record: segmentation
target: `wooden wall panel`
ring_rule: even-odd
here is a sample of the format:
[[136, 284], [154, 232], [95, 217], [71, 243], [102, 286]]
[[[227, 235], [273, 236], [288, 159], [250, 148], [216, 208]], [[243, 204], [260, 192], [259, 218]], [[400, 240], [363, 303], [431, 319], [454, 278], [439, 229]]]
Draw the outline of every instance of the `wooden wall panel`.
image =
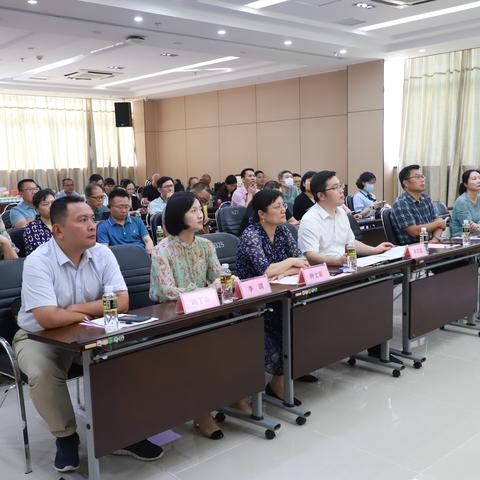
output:
[[162, 175], [168, 175], [174, 178], [179, 178], [183, 181], [188, 177], [186, 147], [186, 134], [185, 130], [177, 130], [175, 131], [163, 132], [156, 134], [156, 139], [158, 162], [158, 172]]
[[256, 101], [255, 86], [250, 86], [246, 87], [225, 90], [219, 92], [219, 125], [232, 125], [250, 123], [256, 123]]
[[348, 111], [353, 112], [371, 110], [383, 110], [384, 106], [384, 61], [376, 61], [348, 66]]
[[274, 121], [299, 118], [299, 78], [294, 79], [258, 85], [256, 87], [257, 119], [258, 122]]
[[186, 127], [187, 129], [217, 126], [218, 124], [218, 91], [189, 96], [185, 97], [186, 119]]
[[209, 173], [215, 183], [220, 180], [219, 155], [219, 131], [218, 127], [209, 127], [211, 128], [190, 129], [186, 131], [186, 144], [187, 166], [188, 176], [196, 175], [200, 176], [204, 173]]
[[220, 170], [220, 176], [222, 181], [228, 174], [239, 174], [243, 168], [249, 167], [257, 169], [257, 140], [256, 123], [251, 124], [227, 126], [220, 127], [219, 134], [219, 144]]

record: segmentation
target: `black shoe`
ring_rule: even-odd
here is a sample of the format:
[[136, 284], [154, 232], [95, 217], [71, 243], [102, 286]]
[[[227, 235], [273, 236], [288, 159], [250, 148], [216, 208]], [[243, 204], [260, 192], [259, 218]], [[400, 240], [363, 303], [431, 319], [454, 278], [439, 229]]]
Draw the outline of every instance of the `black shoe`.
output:
[[[265, 388], [265, 392], [267, 395], [282, 401], [284, 401], [284, 399], [280, 397], [274, 392], [269, 383], [268, 382]], [[300, 406], [302, 403], [298, 398], [294, 397], [294, 405], [296, 406]]]
[[305, 375], [304, 375], [296, 379], [298, 381], [300, 381], [306, 383], [315, 383], [319, 381], [319, 379], [313, 375], [309, 374]]
[[151, 442], [147, 440], [142, 440], [142, 441], [118, 450], [114, 451], [112, 455], [127, 456], [131, 456], [138, 460], [145, 461], [153, 461], [158, 460], [162, 456], [164, 452], [162, 448]]
[[79, 467], [79, 457], [78, 453], [79, 437], [77, 433], [75, 433], [67, 437], [58, 437], [56, 440], [56, 444], [57, 450], [54, 462], [54, 469], [60, 472], [76, 471]]

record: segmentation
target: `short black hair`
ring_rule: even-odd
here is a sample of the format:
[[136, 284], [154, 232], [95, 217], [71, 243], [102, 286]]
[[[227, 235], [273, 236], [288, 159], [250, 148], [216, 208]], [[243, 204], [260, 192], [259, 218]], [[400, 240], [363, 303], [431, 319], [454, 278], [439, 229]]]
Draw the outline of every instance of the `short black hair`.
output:
[[176, 192], [185, 191], [185, 187], [184, 186], [180, 179], [176, 178], [174, 182], [174, 191]]
[[[191, 186], [190, 185], [193, 179], [197, 179], [198, 180], [199, 177], [197, 176], [192, 176], [188, 178], [187, 184], [187, 188]], [[199, 182], [195, 182], [197, 183]]]
[[165, 182], [170, 181], [175, 185], [174, 179], [168, 176], [161, 176], [157, 182], [156, 187], [158, 188], [162, 188], [162, 186]]
[[253, 168], [245, 168], [241, 171], [240, 175], [243, 180], [244, 176], [245, 178], [246, 172], [250, 171], [255, 172]]
[[462, 177], [462, 181], [460, 184], [459, 189], [459, 193], [460, 195], [466, 192], [467, 190], [465, 184], [467, 184], [469, 179], [470, 175], [475, 172], [480, 174], [480, 170], [476, 169], [468, 169], [463, 173]]
[[228, 175], [225, 180], [225, 185], [233, 185], [237, 184], [237, 179], [235, 175]]
[[110, 177], [108, 177], [104, 179], [104, 184], [105, 186], [109, 185], [109, 186], [113, 185], [113, 187], [116, 183], [114, 179]]
[[292, 176], [295, 177], [301, 177], [299, 178], [303, 177], [298, 173], [294, 173], [296, 172], [292, 173]]
[[85, 188], [84, 194], [85, 192], [85, 197], [91, 197], [92, 195], [92, 193], [95, 188], [100, 188], [103, 192], [103, 188], [99, 185], [95, 183], [89, 183]]
[[282, 170], [278, 175], [278, 179], [279, 181], [282, 180], [283, 176], [285, 173], [289, 173], [293, 175], [291, 171], [289, 170]]
[[253, 198], [251, 203], [254, 211], [253, 216], [253, 222], [259, 222], [259, 218], [258, 211], [260, 210], [266, 212], [269, 206], [275, 202], [279, 197], [284, 198], [282, 192], [275, 190], [269, 189], [265, 189], [256, 193]]
[[51, 196], [55, 197], [55, 192], [54, 194], [53, 190], [46, 188], [48, 189], [42, 189], [35, 193], [33, 197], [32, 202], [35, 208], [38, 208], [41, 202], [45, 200], [47, 197], [51, 195]]
[[36, 186], [38, 184], [32, 179], [30, 179], [26, 178], [28, 179], [23, 179], [18, 182], [17, 185], [17, 190], [22, 192], [23, 184], [29, 182], [35, 183]]
[[62, 223], [67, 218], [68, 214], [68, 205], [72, 203], [85, 203], [84, 199], [79, 196], [66, 196], [55, 200], [52, 204], [50, 210], [50, 217], [52, 225]]
[[422, 168], [418, 165], [414, 164], [415, 165], [410, 165], [403, 168], [399, 173], [399, 180], [402, 188], [404, 189], [404, 187], [403, 182], [408, 179], [412, 170], [419, 170]]
[[62, 179], [62, 186], [65, 182], [69, 181], [72, 181], [73, 183], [73, 179], [71, 178], [67, 178], [69, 177]]
[[319, 172], [312, 176], [310, 185], [310, 189], [313, 195], [316, 202], [318, 201], [317, 193], [321, 192], [325, 192], [326, 186], [328, 180], [336, 175], [335, 171], [324, 170]]
[[317, 173], [314, 171], [309, 171], [305, 172], [301, 180], [300, 188], [302, 192], [304, 192], [306, 191], [305, 184], [306, 180], [310, 179]]
[[129, 198], [129, 194], [127, 192], [124, 188], [114, 188], [111, 192], [108, 197], [109, 201], [109, 203], [116, 197]]
[[261, 173], [261, 174], [265, 174], [264, 173], [262, 170], [258, 170], [254, 172], [255, 176], [256, 176]]
[[278, 182], [274, 180], [269, 180], [271, 181], [266, 182], [264, 186], [264, 189], [270, 190], [279, 189], [281, 188], [281, 184]]
[[200, 182], [198, 182], [191, 187], [191, 191], [194, 192], [201, 192], [205, 190], [207, 190], [210, 194], [212, 193], [209, 187], [206, 183]]
[[176, 236], [180, 234], [184, 230], [189, 227], [185, 224], [184, 218], [185, 214], [190, 210], [195, 200], [199, 201], [194, 193], [190, 192], [176, 192], [171, 196], [166, 205], [164, 219], [164, 225], [169, 234]]
[[371, 172], [366, 171], [362, 173], [357, 180], [356, 183], [357, 188], [361, 190], [364, 188], [364, 183], [366, 183], [372, 180], [376, 180], [376, 176]]
[[99, 181], [100, 180], [104, 180], [102, 176], [99, 174], [93, 173], [89, 178], [89, 183], [95, 183]]

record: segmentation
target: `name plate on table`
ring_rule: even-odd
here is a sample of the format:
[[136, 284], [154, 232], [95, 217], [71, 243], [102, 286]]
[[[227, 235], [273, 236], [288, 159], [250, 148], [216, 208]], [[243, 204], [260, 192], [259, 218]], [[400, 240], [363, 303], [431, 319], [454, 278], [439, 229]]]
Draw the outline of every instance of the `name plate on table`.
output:
[[300, 285], [304, 284], [308, 286], [330, 280], [330, 274], [328, 270], [327, 266], [324, 262], [323, 264], [321, 264], [301, 269], [299, 275], [298, 280], [298, 284]]
[[267, 294], [271, 293], [271, 287], [267, 275], [262, 275], [264, 276], [260, 276], [248, 279], [237, 282], [236, 286], [235, 297], [239, 299], [246, 299], [253, 298]]
[[425, 244], [421, 243], [417, 243], [417, 244], [408, 245], [406, 251], [405, 257], [408, 258], [415, 259], [429, 255], [426, 247]]
[[218, 295], [216, 289], [208, 287], [194, 290], [194, 291], [182, 293], [177, 302], [177, 313], [184, 313], [188, 314], [203, 310], [220, 306]]

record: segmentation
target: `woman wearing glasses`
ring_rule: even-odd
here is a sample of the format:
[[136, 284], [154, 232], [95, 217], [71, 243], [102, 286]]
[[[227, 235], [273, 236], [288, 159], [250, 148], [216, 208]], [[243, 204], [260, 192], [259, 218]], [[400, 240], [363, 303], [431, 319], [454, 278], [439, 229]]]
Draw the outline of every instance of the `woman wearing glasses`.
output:
[[[302, 258], [298, 258], [301, 254], [294, 238], [286, 226], [286, 206], [282, 193], [276, 190], [265, 189], [255, 194], [251, 202], [254, 210], [253, 221], [244, 231], [241, 237], [237, 257], [237, 272], [240, 279], [245, 279], [266, 274], [269, 279], [276, 279], [289, 275], [297, 274], [301, 268], [308, 266], [308, 262]], [[267, 394], [279, 398], [283, 398], [282, 326], [281, 312], [279, 302], [271, 305], [275, 311], [265, 314], [265, 369], [272, 377], [265, 390]], [[296, 405], [301, 403], [296, 399]]]
[[86, 186], [85, 191], [85, 195], [86, 203], [92, 208], [96, 222], [102, 221], [104, 213], [109, 211], [107, 207], [103, 205], [104, 199], [104, 192], [103, 188], [99, 185], [95, 183], [91, 183]]

